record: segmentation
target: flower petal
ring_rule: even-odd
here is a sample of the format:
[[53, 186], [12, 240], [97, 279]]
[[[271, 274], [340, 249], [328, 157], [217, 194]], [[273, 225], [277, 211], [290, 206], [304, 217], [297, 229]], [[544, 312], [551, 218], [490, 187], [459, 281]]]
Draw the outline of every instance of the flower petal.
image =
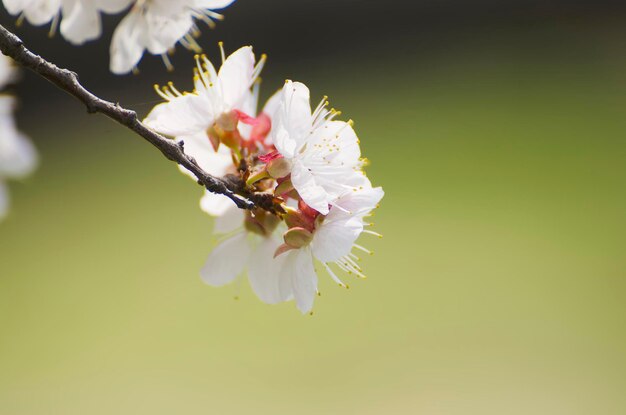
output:
[[[206, 133], [202, 132], [191, 136], [182, 136], [178, 137], [177, 142], [184, 141], [184, 152], [195, 159], [199, 166], [206, 172], [215, 176], [222, 177], [227, 174], [235, 172], [230, 149], [225, 146], [220, 146], [217, 152], [213, 149]], [[190, 176], [193, 180], [197, 180], [193, 174], [183, 167], [179, 165], [179, 169], [184, 173]]]
[[339, 198], [316, 231], [311, 246], [314, 256], [322, 262], [333, 262], [350, 253], [355, 242], [363, 231], [364, 225], [363, 217], [375, 208], [384, 195], [382, 188], [373, 188], [369, 185], [360, 190], [352, 191]]
[[250, 253], [250, 246], [247, 237], [247, 232], [242, 232], [224, 241], [213, 249], [200, 273], [203, 281], [207, 284], [213, 286], [223, 286], [233, 281], [239, 275], [240, 275], [247, 264]]
[[213, 119], [212, 114], [208, 113], [208, 108], [203, 105], [203, 100], [198, 96], [194, 94], [185, 94], [187, 95], [178, 96], [153, 108], [144, 121], [149, 127], [163, 134], [175, 137], [184, 135], [188, 136], [197, 134], [206, 131]]
[[83, 2], [77, 1], [72, 2], [64, 2], [63, 7], [63, 19], [60, 26], [60, 30], [63, 37], [75, 45], [81, 45], [87, 41], [97, 39], [101, 34], [101, 21], [99, 12], [93, 2], [87, 1]]
[[4, 86], [15, 80], [18, 76], [18, 72], [13, 60], [10, 58], [0, 53], [0, 85]]
[[96, 0], [96, 5], [98, 9], [106, 13], [112, 14], [117, 13], [127, 8], [135, 0]]
[[276, 122], [272, 127], [270, 136], [268, 140], [274, 144], [280, 154], [287, 159], [293, 159], [296, 154], [298, 144], [296, 140], [292, 139], [287, 130], [283, 126]]
[[[283, 88], [282, 97], [282, 101], [276, 113], [275, 121], [277, 128], [277, 132], [285, 131], [289, 140], [294, 141], [297, 150], [303, 145], [311, 130], [312, 126], [312, 117], [310, 103], [310, 91], [304, 84], [297, 82], [287, 81]], [[284, 138], [272, 137], [278, 150], [286, 157], [290, 157], [295, 154], [292, 150], [281, 147], [289, 141]]]
[[283, 89], [279, 90], [270, 97], [266, 103], [262, 111], [264, 113], [270, 117], [273, 120], [276, 114], [280, 107], [281, 100], [283, 95]]
[[[18, 2], [22, 4], [16, 8], [23, 13], [27, 21], [36, 26], [42, 25], [49, 22], [59, 13], [61, 6], [61, 0], [37, 0], [26, 3], [26, 6], [24, 1]], [[8, 2], [4, 1], [5, 5], [10, 12], [16, 9], [13, 4], [8, 4], [16, 2]]]
[[[274, 259], [274, 253], [281, 243], [279, 239], [272, 237], [267, 238], [263, 238], [252, 254], [248, 270], [248, 274], [251, 287], [257, 296], [264, 302], [268, 304], [275, 304], [289, 300], [293, 296], [290, 284], [284, 284], [281, 290], [281, 272], [286, 258], [282, 255]], [[286, 291], [283, 287], [289, 287]]]
[[317, 128], [308, 141], [308, 146], [314, 146], [318, 144], [324, 148], [328, 148], [332, 151], [325, 152], [324, 157], [324, 161], [333, 166], [340, 166], [346, 169], [352, 170], [362, 162], [360, 162], [361, 152], [358, 137], [350, 124], [342, 121], [330, 121], [325, 124], [323, 128]]
[[290, 280], [293, 291], [297, 307], [302, 313], [307, 313], [311, 311], [317, 291], [317, 276], [313, 264], [313, 260], [309, 248], [301, 248], [303, 249], [293, 250], [285, 254], [285, 262], [282, 269], [280, 278], [281, 282]]
[[14, 102], [13, 96], [0, 96], [0, 176], [4, 176], [16, 178], [20, 178], [25, 176], [32, 172], [36, 165], [38, 160], [37, 152], [29, 139], [17, 130], [12, 113]]
[[143, 19], [139, 11], [133, 9], [123, 18], [116, 28], [113, 35], [110, 47], [110, 71], [116, 74], [125, 74], [130, 72], [138, 64], [142, 57], [145, 47], [142, 42], [143, 33], [147, 28]]
[[214, 227], [213, 232], [217, 234], [225, 234], [233, 231], [243, 226], [245, 215], [244, 211], [236, 207], [230, 199], [226, 198], [228, 202], [227, 208], [223, 211], [221, 215], [216, 216], [214, 223]]
[[338, 220], [330, 221], [325, 220], [319, 228], [315, 231], [311, 247], [314, 256], [321, 262], [333, 262], [350, 253], [355, 242], [363, 231], [363, 221], [356, 217], [346, 216]]
[[384, 190], [380, 187], [372, 188], [369, 180], [365, 179], [364, 184], [358, 189], [347, 193], [333, 203], [341, 209], [332, 209], [330, 215], [329, 213], [328, 218], [333, 219], [335, 216], [348, 214], [354, 216], [361, 217], [376, 208], [379, 203], [384, 196]]
[[242, 105], [246, 98], [254, 81], [253, 77], [255, 62], [255, 57], [251, 47], [243, 47], [233, 53], [225, 60], [220, 69], [218, 74], [218, 78], [222, 88], [223, 99], [226, 108], [235, 109]]
[[203, 211], [208, 214], [212, 216], [218, 217], [224, 215], [234, 206], [234, 202], [226, 196], [219, 194], [214, 194], [205, 189], [205, 193], [200, 202], [200, 206]]
[[299, 160], [296, 160], [292, 167], [291, 179], [294, 186], [301, 198], [311, 207], [324, 215], [329, 213], [329, 202], [331, 201], [325, 188], [316, 183], [315, 178], [309, 169], [304, 166]]
[[143, 16], [147, 30], [144, 37], [145, 47], [151, 54], [160, 55], [166, 53], [171, 48], [193, 28], [193, 19], [191, 13], [188, 8], [184, 7], [184, 3], [177, 5], [173, 2], [168, 1], [166, 8], [162, 5], [152, 6], [153, 3], [148, 3], [144, 8]]

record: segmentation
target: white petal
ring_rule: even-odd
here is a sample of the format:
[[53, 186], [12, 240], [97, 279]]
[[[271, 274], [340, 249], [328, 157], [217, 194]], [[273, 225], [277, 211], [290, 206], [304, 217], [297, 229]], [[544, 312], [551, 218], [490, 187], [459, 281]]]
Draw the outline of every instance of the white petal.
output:
[[[184, 150], [186, 154], [194, 158], [200, 167], [206, 172], [215, 176], [222, 177], [227, 174], [236, 172], [232, 160], [231, 151], [228, 147], [221, 145], [216, 153], [213, 148], [205, 132], [189, 136], [181, 136], [176, 140], [177, 142], [184, 141]], [[196, 180], [195, 176], [190, 172], [181, 166], [179, 166], [182, 172], [189, 175], [192, 179]]]
[[354, 130], [350, 124], [342, 121], [332, 121], [325, 124], [323, 127], [316, 129], [309, 139], [307, 144], [312, 148], [316, 143], [324, 147], [327, 143], [333, 147], [326, 147], [333, 151], [324, 152], [324, 160], [331, 165], [336, 166], [341, 166], [347, 169], [352, 169], [360, 164], [361, 153], [358, 138]]
[[121, 21], [115, 30], [112, 39], [110, 49], [110, 71], [116, 74], [125, 74], [130, 72], [138, 64], [142, 57], [145, 47], [142, 42], [143, 33], [146, 29], [144, 20], [139, 12], [135, 10], [131, 10]]
[[15, 80], [18, 75], [18, 71], [12, 59], [0, 53], [0, 87], [3, 87], [7, 84]]
[[327, 192], [323, 187], [317, 184], [313, 175], [300, 161], [296, 160], [293, 165], [292, 169], [291, 178], [293, 184], [298, 193], [301, 197], [308, 205], [322, 214], [325, 215], [329, 212], [329, 204], [331, 201]]
[[[276, 126], [282, 128], [288, 133], [290, 139], [296, 142], [296, 147], [301, 148], [312, 129], [312, 117], [310, 103], [310, 91], [304, 84], [297, 82], [287, 81], [283, 89], [280, 107], [276, 114]], [[278, 147], [280, 139], [273, 137], [279, 151], [283, 154], [283, 149]]]
[[307, 313], [311, 311], [317, 291], [317, 276], [313, 264], [313, 260], [309, 248], [301, 248], [303, 249], [293, 250], [285, 254], [286, 258], [279, 278], [283, 281], [290, 281], [293, 291], [297, 307], [302, 313]]
[[36, 26], [45, 24], [49, 22], [59, 13], [61, 6], [61, 0], [35, 0], [28, 3], [23, 9], [24, 16], [30, 23]]
[[279, 90], [270, 97], [263, 108], [262, 112], [269, 116], [273, 123], [277, 112], [279, 110], [281, 102], [283, 95], [283, 89]]
[[315, 231], [313, 240], [311, 244], [311, 248], [314, 256], [322, 262], [333, 262], [350, 253], [355, 242], [363, 231], [363, 221], [356, 217], [347, 216], [338, 220], [330, 220], [326, 219], [319, 228]]
[[375, 208], [384, 195], [382, 188], [374, 188], [370, 186], [356, 191], [352, 191], [341, 197], [332, 208], [316, 231], [311, 246], [314, 256], [322, 262], [333, 262], [348, 254], [351, 250], [355, 242], [363, 231], [364, 225], [363, 217]]
[[226, 196], [219, 194], [215, 194], [210, 192], [206, 190], [204, 195], [201, 199], [200, 204], [201, 209], [206, 213], [212, 216], [218, 217], [223, 215], [227, 212], [234, 206], [234, 202]]
[[247, 237], [247, 232], [242, 232], [219, 244], [213, 249], [200, 273], [203, 281], [207, 284], [213, 286], [222, 286], [231, 282], [239, 275], [240, 275], [247, 264], [248, 259], [250, 255], [250, 246]]
[[233, 109], [237, 109], [243, 102], [254, 80], [253, 77], [255, 61], [255, 57], [251, 47], [242, 47], [227, 58], [220, 69], [218, 75], [219, 81], [222, 87], [223, 99], [226, 108]]
[[130, 4], [134, 2], [134, 0], [96, 0], [96, 5], [98, 9], [106, 13], [110, 14], [117, 13], [127, 8]]
[[270, 141], [274, 143], [276, 148], [281, 155], [287, 159], [293, 159], [296, 154], [298, 143], [296, 140], [292, 139], [289, 133], [279, 121], [272, 126], [272, 133], [270, 136]]
[[33, 144], [27, 137], [20, 133], [18, 133], [18, 139], [16, 145], [16, 151], [13, 160], [7, 165], [11, 170], [11, 177], [18, 178], [22, 178], [32, 173], [38, 163], [39, 158], [36, 150]]
[[144, 16], [147, 28], [146, 35], [144, 38], [146, 49], [151, 53], [157, 55], [163, 54], [176, 45], [176, 43], [190, 31], [193, 25], [193, 21], [190, 9], [177, 7], [170, 9], [168, 6], [165, 13], [159, 8], [147, 6]]
[[[258, 94], [252, 92], [248, 90], [245, 94], [242, 102], [238, 109], [244, 113], [252, 117], [256, 117], [257, 113], [258, 99]], [[239, 122], [238, 127], [239, 132], [242, 137], [247, 141], [250, 137], [251, 133], [253, 129], [253, 125], [244, 124], [243, 122]]]
[[36, 151], [29, 139], [18, 131], [13, 118], [12, 111], [14, 101], [12, 97], [4, 95], [0, 97], [0, 176], [5, 176], [17, 178], [23, 177], [32, 172], [36, 165], [38, 160]]
[[2, 0], [2, 2], [4, 6], [10, 14], [15, 15], [20, 13], [24, 10], [25, 2], [24, 0]]
[[228, 206], [221, 215], [215, 217], [214, 226], [213, 232], [217, 234], [225, 234], [233, 231], [243, 226], [245, 217], [245, 212], [241, 209], [237, 208], [229, 198], [228, 202]]
[[[378, 204], [384, 196], [384, 190], [380, 187], [375, 188], [369, 187], [364, 187], [363, 189], [346, 193], [346, 194], [338, 199], [335, 204], [352, 215], [361, 217], [376, 208]], [[336, 214], [339, 215], [346, 214], [337, 209], [333, 209], [329, 215], [329, 217]]]
[[248, 273], [250, 284], [256, 295], [264, 302], [270, 304], [275, 304], [289, 300], [293, 296], [290, 282], [286, 284], [280, 283], [281, 274], [286, 258], [285, 254], [274, 259], [274, 253], [281, 243], [279, 239], [272, 237], [267, 238], [263, 238], [254, 251], [249, 262]]
[[248, 115], [252, 117], [256, 117], [257, 113], [258, 101], [258, 95], [249, 90], [245, 92], [244, 97], [241, 104], [238, 109]]
[[71, 3], [71, 6], [66, 6], [67, 2], [63, 5], [63, 19], [60, 26], [61, 33], [65, 39], [76, 45], [80, 45], [90, 40], [97, 39], [101, 33], [101, 21], [99, 12], [93, 2], [87, 1], [76, 1]]
[[194, 94], [188, 94], [176, 97], [153, 108], [144, 121], [149, 127], [163, 134], [175, 137], [183, 135], [194, 135], [206, 131], [212, 121], [212, 114], [207, 112], [208, 108], [203, 105], [203, 100], [198, 96]]

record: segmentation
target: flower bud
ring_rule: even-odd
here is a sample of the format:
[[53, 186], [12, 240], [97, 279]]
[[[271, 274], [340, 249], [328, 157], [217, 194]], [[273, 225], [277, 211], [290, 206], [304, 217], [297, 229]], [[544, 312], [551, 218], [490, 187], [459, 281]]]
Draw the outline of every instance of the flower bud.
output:
[[274, 231], [280, 222], [280, 219], [275, 215], [257, 208], [254, 212], [247, 212], [244, 222], [244, 226], [247, 231], [263, 236], [268, 236]]
[[313, 234], [304, 228], [300, 228], [296, 227], [290, 229], [283, 235], [285, 243], [289, 246], [293, 248], [301, 248], [306, 246], [310, 244], [313, 238]]
[[253, 233], [258, 234], [256, 235], [266, 236], [266, 231], [262, 224], [253, 217], [247, 215], [244, 221], [244, 226], [247, 231]]
[[260, 209], [255, 209], [255, 217], [261, 225], [265, 231], [265, 235], [270, 235], [277, 227], [281, 222], [279, 217], [271, 213], [264, 211]]
[[267, 165], [267, 170], [273, 178], [282, 178], [290, 174], [291, 170], [291, 162], [282, 157], [271, 160]]
[[289, 228], [301, 228], [308, 229], [312, 231], [314, 229], [313, 225], [313, 221], [303, 215], [299, 211], [292, 209], [287, 209], [287, 213], [283, 217], [286, 223]]
[[209, 139], [209, 141], [214, 151], [218, 151], [220, 143], [220, 135], [215, 126], [212, 126], [208, 128], [206, 132]]
[[274, 258], [275, 258], [293, 249], [295, 249], [294, 248], [286, 244], [281, 244], [276, 250], [274, 254]]
[[224, 131], [221, 135], [221, 142], [229, 148], [235, 150], [239, 148], [241, 142], [241, 138], [237, 130], [231, 131]]
[[293, 184], [290, 179], [285, 179], [275, 188], [274, 193], [276, 195], [283, 195], [294, 190]]
[[221, 114], [219, 118], [215, 121], [218, 127], [225, 131], [234, 131], [237, 127], [239, 119], [238, 114], [234, 111], [229, 112]]

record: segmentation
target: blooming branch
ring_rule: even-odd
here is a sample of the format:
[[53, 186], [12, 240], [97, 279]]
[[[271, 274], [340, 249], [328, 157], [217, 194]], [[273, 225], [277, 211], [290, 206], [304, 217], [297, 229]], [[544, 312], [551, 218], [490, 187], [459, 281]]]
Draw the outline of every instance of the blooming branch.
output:
[[224, 195], [234, 202], [237, 207], [249, 210], [259, 208], [274, 213], [281, 210], [271, 194], [250, 191], [244, 182], [234, 175], [218, 178], [208, 173], [201, 168], [195, 159], [184, 152], [184, 141], [176, 142], [161, 135], [149, 128], [138, 119], [136, 112], [124, 108], [117, 104], [101, 99], [89, 91], [80, 84], [77, 74], [69, 70], [57, 67], [40, 56], [33, 53], [24, 46], [21, 39], [0, 25], [0, 51], [13, 59], [19, 64], [31, 70], [82, 102], [86, 106], [88, 113], [100, 113], [114, 120], [130, 129], [160, 150], [166, 158], [177, 163], [192, 173], [200, 184], [212, 193]]
[[351, 121], [339, 121], [341, 112], [331, 108], [326, 96], [313, 108], [309, 88], [302, 83], [288, 80], [259, 111], [259, 77], [267, 58], [263, 54], [258, 61], [251, 46], [244, 46], [227, 56], [220, 42], [222, 63], [218, 68], [204, 55], [196, 55], [192, 91], [181, 91], [171, 82], [154, 90], [164, 100], [152, 109], [142, 123], [135, 112], [97, 97], [82, 86], [74, 72], [58, 67], [26, 49], [19, 38], [0, 25], [0, 50], [21, 65], [33, 71], [82, 102], [90, 113], [101, 113], [127, 127], [159, 149], [166, 158], [177, 163], [181, 171], [206, 188], [199, 207], [215, 219], [214, 233], [223, 235], [223, 239], [210, 254], [200, 273], [204, 282], [215, 287], [233, 282], [246, 270], [253, 290], [262, 301], [271, 304], [293, 300], [300, 312], [309, 313], [318, 294], [318, 263], [339, 286], [349, 288], [340, 278], [341, 273], [366, 279], [358, 253], [373, 253], [356, 242], [363, 235], [382, 236], [370, 229], [369, 218], [385, 194], [383, 189], [372, 185], [364, 170], [368, 160], [361, 157], [360, 143]]

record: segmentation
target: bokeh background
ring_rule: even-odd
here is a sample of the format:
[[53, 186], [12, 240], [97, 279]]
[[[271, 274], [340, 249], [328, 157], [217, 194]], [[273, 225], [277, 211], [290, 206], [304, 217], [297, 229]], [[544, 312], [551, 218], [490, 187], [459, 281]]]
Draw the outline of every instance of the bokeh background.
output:
[[[351, 290], [342, 290], [323, 275], [314, 315], [301, 316], [292, 304], [268, 307], [256, 299], [247, 285], [217, 289], [203, 285], [197, 273], [214, 243], [211, 220], [196, 207], [201, 191], [149, 145], [102, 116], [91, 116], [69, 97], [28, 72], [14, 89], [20, 95], [19, 124], [38, 146], [42, 161], [35, 176], [11, 185], [13, 212], [0, 226], [0, 415], [78, 414], [446, 414], [626, 414], [626, 291], [624, 250], [626, 241], [626, 8], [621, 1], [495, 0], [386, 1], [238, 0], [215, 31], [203, 30], [201, 41], [210, 56], [218, 58], [217, 40], [224, 40], [229, 51], [247, 43], [270, 56], [264, 75], [264, 96], [279, 88], [286, 77], [308, 83], [317, 99], [326, 94], [357, 125], [372, 180], [388, 192], [375, 217], [376, 229], [386, 237], [362, 241], [377, 253], [364, 261], [370, 279], [350, 282]], [[146, 114], [158, 101], [151, 84], [175, 80], [181, 89], [191, 86], [192, 55], [180, 48], [174, 57], [175, 73], [167, 73], [157, 57], [144, 57], [140, 76], [114, 77], [108, 73], [108, 40], [119, 17], [107, 18], [104, 39], [78, 48], [27, 24], [18, 29], [3, 9], [0, 22], [14, 29], [33, 50], [79, 73], [84, 84], [98, 94]]]

